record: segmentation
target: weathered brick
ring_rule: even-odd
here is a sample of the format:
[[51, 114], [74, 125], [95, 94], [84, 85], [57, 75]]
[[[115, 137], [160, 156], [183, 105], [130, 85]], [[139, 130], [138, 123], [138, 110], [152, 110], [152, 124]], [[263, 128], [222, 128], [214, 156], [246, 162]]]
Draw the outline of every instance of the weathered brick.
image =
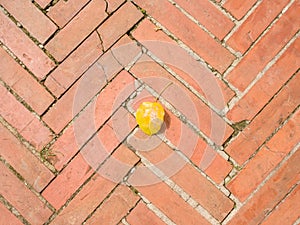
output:
[[225, 150], [227, 152], [240, 164], [243, 164], [258, 148], [266, 139], [287, 117], [300, 103], [300, 94], [297, 90], [299, 85], [300, 79], [299, 72], [281, 91], [263, 110], [252, 122]]
[[258, 7], [243, 23], [230, 38], [227, 43], [232, 47], [243, 54], [259, 36], [275, 18], [287, 4], [290, 1], [286, 0], [267, 0], [262, 2]]
[[300, 166], [299, 162], [300, 158], [300, 151], [296, 151], [282, 166], [264, 185], [247, 203], [247, 204], [243, 206], [233, 218], [229, 221], [228, 225], [245, 224], [253, 225], [256, 224], [260, 224], [264, 218], [266, 213], [273, 209], [289, 191], [300, 179]]
[[[94, 175], [90, 181], [85, 185], [75, 197], [68, 205], [67, 207], [62, 210], [58, 216], [54, 219], [53, 224], [75, 224], [82, 223], [86, 219], [89, 214], [93, 212], [96, 208], [106, 197], [113, 189], [117, 184], [113, 180], [107, 179], [107, 174], [116, 168], [110, 167], [110, 168], [106, 168], [101, 172], [107, 172], [105, 178], [101, 175], [105, 175], [100, 172]], [[133, 164], [137, 161], [137, 157], [129, 150], [123, 145], [117, 149], [117, 151], [111, 156], [121, 160], [129, 160]], [[125, 176], [128, 171], [124, 171], [118, 170], [120, 176]], [[102, 167], [106, 167], [105, 166], [107, 162], [111, 167], [111, 165], [108, 160]]]
[[237, 197], [242, 201], [246, 200], [246, 199], [255, 189], [262, 181], [294, 147], [300, 140], [297, 134], [300, 134], [300, 127], [296, 125], [300, 123], [300, 111], [298, 111], [289, 121], [284, 127], [279, 130], [272, 138], [257, 154], [235, 178], [227, 185], [230, 191]]
[[245, 1], [233, 0], [227, 0], [223, 6], [225, 8], [233, 15], [238, 19], [240, 20], [252, 7], [256, 2], [258, 0], [249, 0]]
[[295, 209], [300, 208], [300, 186], [298, 185], [287, 197], [287, 198], [283, 200], [278, 207], [274, 209], [269, 217], [260, 224], [264, 225], [285, 224], [294, 224], [299, 217], [299, 212]]
[[209, 137], [218, 144], [222, 144], [230, 135], [232, 132], [232, 128], [226, 124], [226, 122], [209, 108], [198, 98], [193, 94], [184, 86], [170, 74], [156, 63], [147, 57], [143, 57], [132, 67], [130, 71], [136, 76], [159, 93], [171, 82], [174, 83], [166, 89], [162, 95], [165, 99], [171, 103], [174, 107], [182, 113], [193, 123], [202, 131]]
[[[172, 190], [165, 184], [165, 183], [161, 182], [159, 183], [142, 186], [137, 187], [137, 190], [144, 196], [153, 204], [158, 208], [176, 224], [201, 224], [205, 225], [206, 224], [211, 224], [196, 211], [176, 193]], [[147, 174], [147, 179], [152, 180], [151, 179], [155, 180], [158, 178], [151, 178], [151, 176], [156, 176], [149, 171]], [[135, 172], [129, 179], [129, 183], [137, 178], [133, 176], [140, 176]], [[144, 177], [140, 179], [146, 179], [146, 177]]]
[[53, 212], [49, 208], [45, 207], [44, 203], [19, 180], [9, 169], [5, 167], [3, 163], [0, 163], [0, 180], [1, 184], [0, 189], [0, 194], [16, 208], [27, 221], [34, 225], [38, 225], [42, 224], [47, 221], [47, 220]]
[[[244, 91], [249, 84], [253, 81], [258, 74], [275, 56], [284, 46], [295, 34], [298, 30], [300, 23], [300, 18], [297, 16], [300, 9], [300, 2], [296, 1], [288, 10], [274, 25], [268, 32], [248, 53], [240, 62], [231, 73], [228, 74], [227, 79], [240, 90]], [[272, 45], [269, 44], [272, 43]]]
[[213, 39], [204, 31], [198, 26], [190, 20], [183, 14], [174, 6], [166, 0], [145, 1], [138, 0], [134, 1], [149, 14], [159, 21], [160, 23], [168, 29], [176, 36], [185, 43], [191, 48], [213, 67], [223, 74], [227, 67], [231, 64], [235, 57], [219, 43]]
[[51, 0], [37, 0], [34, 2], [36, 2], [43, 8], [45, 8], [49, 3], [50, 5]]
[[[116, 131], [111, 128], [107, 123], [100, 130], [81, 150], [67, 166], [43, 192], [43, 196], [57, 209], [59, 209], [83, 183], [94, 171], [109, 155], [119, 144], [122, 140], [116, 135]], [[72, 136], [69, 140], [66, 140], [66, 135], [62, 141], [69, 141], [66, 143], [71, 143], [59, 148], [55, 144], [55, 148], [60, 154], [55, 150], [54, 152], [57, 156], [55, 162], [55, 166], [60, 169], [64, 163], [67, 163], [78, 151], [78, 150], [85, 142], [78, 143], [79, 140], [75, 140], [76, 137]], [[69, 150], [71, 146], [76, 145], [77, 142], [78, 147], [72, 149], [68, 155], [64, 152]], [[86, 141], [90, 138], [93, 133], [89, 133], [89, 136], [85, 134]], [[58, 158], [61, 154], [63, 157]], [[60, 186], [63, 182], [64, 186]], [[91, 161], [93, 165], [89, 164]], [[129, 134], [130, 131], [125, 135]], [[123, 112], [122, 110], [118, 110]]]
[[42, 85], [41, 85], [16, 62], [0, 47], [0, 64], [2, 65], [0, 68], [0, 78], [8, 85], [23, 99], [39, 114], [42, 114], [50, 105], [54, 100], [52, 96], [46, 91]]
[[11, 224], [18, 225], [22, 225], [23, 223], [14, 216], [4, 205], [0, 203], [0, 213], [1, 215], [0, 220], [0, 224], [7, 224], [7, 223], [9, 220]]
[[253, 118], [274, 95], [288, 80], [295, 73], [299, 67], [300, 61], [298, 54], [300, 50], [300, 39], [298, 38], [286, 51], [279, 59], [250, 90], [229, 112], [227, 115], [228, 118], [236, 122], [244, 120], [252, 120]]
[[[102, 53], [102, 49], [100, 40], [96, 32], [95, 32], [87, 38], [74, 52], [53, 71], [46, 79], [45, 84], [56, 97], [58, 97], [64, 92], [91, 66]], [[68, 1], [69, 4], [73, 1]], [[63, 0], [59, 2], [64, 2]]]
[[61, 61], [70, 53], [99, 25], [107, 16], [105, 12], [105, 2], [102, 0], [94, 0], [89, 3], [82, 11], [73, 18], [71, 22], [66, 25], [56, 36], [47, 43], [46, 48], [58, 61]]
[[114, 12], [123, 2], [124, 4], [124, 0], [108, 0], [106, 1], [108, 5], [107, 6], [107, 12], [110, 13]]
[[161, 31], [155, 31], [155, 25], [148, 20], [143, 20], [136, 29], [132, 33], [134, 37], [157, 57], [161, 60], [196, 90], [206, 98], [206, 99], [220, 110], [224, 108], [226, 104], [234, 95], [233, 91], [231, 90], [208, 69], [206, 65], [193, 59], [185, 50], [176, 45], [176, 42], [174, 41]]
[[102, 43], [105, 51], [124, 34], [140, 20], [143, 16], [143, 14], [135, 7], [134, 7], [132, 3], [128, 2], [125, 4], [106, 21], [97, 29], [98, 32], [101, 37]]
[[29, 184], [39, 192], [51, 181], [54, 176], [33, 154], [31, 154], [29, 150], [24, 147], [16, 137], [11, 134], [3, 125], [0, 125], [0, 133], [1, 145], [0, 149], [1, 155], [17, 172], [21, 174], [21, 175], [27, 182]]
[[211, 32], [219, 39], [222, 40], [229, 31], [233, 28], [234, 24], [234, 23], [219, 10], [214, 6], [214, 4], [207, 0], [200, 1], [192, 0], [194, 1], [182, 0], [176, 0], [175, 2], [188, 12], [190, 14], [205, 27]]
[[[151, 151], [139, 152], [146, 158], [159, 169], [168, 176], [170, 176], [171, 179], [188, 193], [200, 204], [211, 213], [214, 217], [220, 221], [222, 221], [228, 213], [229, 213], [233, 206], [233, 202], [229, 199], [195, 169], [191, 165], [186, 163], [183, 159], [163, 143]], [[210, 198], [203, 198], [203, 196], [210, 196]]]
[[60, 27], [64, 27], [72, 18], [76, 16], [76, 14], [90, 1], [88, 0], [74, 0], [72, 1], [60, 1], [52, 7], [50, 9], [48, 13], [46, 14]]
[[127, 187], [122, 185], [119, 185], [110, 196], [109, 198], [104, 201], [101, 205], [94, 213], [91, 218], [87, 220], [87, 225], [90, 225], [95, 224], [93, 225], [99, 224], [99, 220], [102, 223], [109, 225], [114, 225], [118, 223], [126, 214], [128, 214], [132, 207], [136, 204], [139, 199], [139, 197], [131, 190]]
[[146, 205], [142, 202], [139, 202], [137, 206], [133, 209], [127, 217], [127, 221], [131, 224], [140, 225], [150, 224], [155, 225], [165, 225], [165, 223], [158, 218], [153, 212], [148, 209]]
[[14, 96], [10, 93], [0, 84], [0, 94], [1, 98], [0, 107], [0, 115], [9, 123], [26, 139], [39, 150], [41, 150], [43, 146], [47, 144], [52, 138], [52, 133], [42, 123], [42, 122], [26, 109], [21, 103], [16, 100]]
[[[190, 128], [179, 120], [174, 114], [169, 111], [170, 110], [165, 109], [165, 116], [164, 118], [165, 124], [162, 129], [164, 135], [174, 146], [185, 154], [189, 158], [203, 171], [218, 183], [222, 182], [232, 168], [228, 161], [224, 159], [204, 141]], [[129, 105], [136, 111], [141, 102], [146, 101], [155, 101], [155, 98], [147, 91], [143, 90]], [[139, 146], [148, 142], [153, 142], [154, 138], [149, 138], [146, 134], [143, 138], [139, 133], [128, 139], [128, 142], [135, 147], [139, 148]]]
[[49, 71], [53, 69], [55, 65], [37, 45], [27, 37], [25, 33], [20, 29], [2, 12], [0, 14], [1, 31], [0, 29], [0, 41], [10, 49], [28, 68], [38, 79], [44, 78], [49, 72]]
[[35, 6], [32, 2], [28, 1], [23, 2], [23, 4], [19, 4], [17, 1], [3, 0], [1, 2], [1, 3], [4, 8], [17, 20], [27, 29], [31, 36], [35, 37], [38, 40], [42, 43], [43, 43], [55, 32], [57, 28], [55, 24]]

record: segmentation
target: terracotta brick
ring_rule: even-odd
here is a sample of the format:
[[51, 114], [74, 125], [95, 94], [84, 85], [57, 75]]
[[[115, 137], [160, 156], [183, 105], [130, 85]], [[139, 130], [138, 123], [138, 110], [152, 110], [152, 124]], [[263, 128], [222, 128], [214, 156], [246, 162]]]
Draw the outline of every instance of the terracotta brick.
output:
[[137, 206], [133, 209], [127, 217], [127, 221], [131, 224], [140, 225], [150, 224], [155, 225], [165, 225], [165, 223], [158, 218], [153, 212], [148, 209], [146, 205], [142, 202], [139, 202]]
[[252, 120], [253, 118], [274, 95], [288, 80], [297, 70], [300, 63], [300, 58], [298, 57], [298, 53], [300, 50], [300, 39], [298, 38], [286, 51], [279, 59], [250, 90], [229, 112], [227, 115], [228, 118], [236, 122], [244, 120]]
[[46, 14], [60, 27], [64, 27], [72, 18], [76, 16], [76, 14], [80, 12], [80, 10], [90, 1], [88, 0], [74, 0], [72, 1], [60, 1], [52, 7], [50, 9], [48, 13]]
[[[244, 91], [247, 86], [253, 81], [258, 74], [272, 59], [282, 48], [294, 35], [297, 31], [300, 23], [299, 17], [297, 16], [300, 9], [300, 2], [296, 1], [289, 9], [276, 23], [269, 31], [254, 47], [241, 61], [232, 72], [228, 74], [227, 79], [240, 90]], [[268, 44], [272, 42], [272, 45]]]
[[55, 65], [37, 45], [27, 37], [25, 33], [20, 29], [2, 12], [0, 14], [1, 31], [0, 29], [0, 41], [10, 49], [28, 68], [38, 79], [44, 78], [49, 72], [49, 71], [53, 69]]
[[[30, 153], [30, 151], [23, 146], [17, 138], [10, 133], [5, 127], [1, 125], [0, 127], [1, 145], [0, 149], [1, 155], [17, 172], [21, 174], [21, 175], [27, 182], [29, 184], [39, 192], [51, 181], [54, 176], [34, 155]], [[15, 156], [18, 155], [18, 157]]]
[[45, 8], [49, 3], [50, 5], [51, 0], [37, 0], [34, 2], [36, 2], [43, 8]]
[[227, 152], [241, 165], [251, 156], [266, 139], [287, 117], [299, 104], [300, 100], [299, 92], [297, 92], [300, 77], [298, 73], [282, 90], [263, 110], [252, 122], [226, 149], [224, 150]]
[[[75, 224], [82, 223], [87, 217], [91, 213], [95, 210], [97, 206], [101, 203], [117, 184], [114, 180], [108, 179], [108, 176], [117, 172], [120, 176], [124, 177], [129, 170], [115, 170], [117, 166], [110, 163], [109, 159], [91, 179], [80, 191], [70, 203], [67, 207], [62, 210], [58, 216], [54, 219], [53, 224]], [[116, 151], [111, 158], [116, 158], [119, 160], [134, 164], [137, 162], [138, 158], [128, 149], [122, 144]], [[86, 207], [82, 207], [83, 204]], [[108, 165], [108, 167], [105, 166]]]
[[15, 91], [16, 91], [18, 95], [28, 103], [38, 114], [42, 114], [50, 105], [54, 100], [52, 96], [29, 74], [17, 63], [0, 47], [0, 64], [2, 65], [0, 69], [0, 78]]
[[298, 218], [299, 218], [299, 214], [296, 210], [292, 210], [295, 209], [300, 208], [300, 186], [298, 185], [288, 196], [283, 202], [281, 202], [279, 206], [273, 210], [270, 216], [260, 224], [265, 225], [283, 224], [286, 223], [292, 224], [295, 223]]
[[[176, 193], [172, 190], [164, 183], [160, 182], [155, 184], [137, 187], [138, 191], [149, 200], [177, 225], [183, 224], [211, 224], [196, 211]], [[151, 178], [151, 176], [156, 176], [149, 171], [147, 179], [151, 179], [155, 180], [157, 178]], [[135, 180], [136, 171], [129, 179], [129, 184], [133, 180]]]
[[118, 223], [126, 214], [128, 214], [132, 207], [136, 204], [139, 199], [139, 197], [131, 190], [127, 187], [122, 185], [119, 185], [110, 196], [109, 198], [104, 201], [101, 205], [94, 213], [90, 219], [88, 219], [86, 224], [90, 225], [95, 224], [93, 225], [99, 224], [99, 220], [100, 221], [105, 224], [110, 225], [114, 225]]
[[245, 201], [246, 199], [255, 189], [263, 180], [294, 147], [300, 140], [300, 139], [297, 135], [300, 131], [300, 127], [296, 125], [300, 123], [300, 112], [298, 111], [289, 121], [284, 127], [279, 130], [272, 138], [257, 154], [235, 178], [227, 185], [230, 191], [237, 197], [242, 201]]
[[135, 2], [142, 8], [146, 10], [148, 14], [152, 16], [181, 40], [197, 53], [206, 61], [213, 67], [220, 72], [223, 73], [230, 64], [231, 64], [235, 57], [227, 50], [220, 44], [213, 39], [204, 31], [198, 26], [190, 20], [183, 14], [174, 6], [166, 0], [145, 1], [137, 0]]
[[143, 15], [132, 3], [128, 2], [125, 4], [106, 21], [100, 26], [97, 30], [103, 42], [103, 46], [105, 51], [124, 34], [140, 20], [143, 16]]
[[105, 19], [107, 15], [105, 12], [105, 2], [102, 0], [94, 0], [89, 3], [81, 12], [74, 17], [70, 23], [69, 23], [46, 45], [46, 49], [59, 61], [61, 61], [81, 43], [101, 22]]
[[[183, 123], [173, 114], [169, 110], [165, 109], [165, 115], [164, 119], [165, 123], [161, 131], [164, 135], [176, 148], [180, 150], [197, 166], [214, 180], [218, 183], [222, 182], [232, 168], [230, 164], [217, 153], [217, 152], [207, 145], [207, 143]], [[128, 138], [128, 142], [133, 146], [138, 149], [143, 147], [142, 145], [153, 142], [160, 143], [155, 139], [146, 135], [142, 136], [141, 137], [139, 132], [132, 137]], [[143, 90], [129, 105], [136, 111], [138, 107], [143, 101], [155, 101], [155, 98], [147, 91]]]
[[1, 215], [0, 220], [0, 224], [6, 224], [8, 220], [11, 224], [18, 225], [22, 225], [23, 223], [14, 216], [3, 204], [0, 204], [0, 213]]
[[236, 31], [230, 38], [227, 43], [233, 48], [242, 53], [244, 53], [276, 17], [287, 4], [290, 1], [286, 0], [279, 0], [273, 1], [269, 0], [267, 1], [263, 1], [258, 7], [245, 21]]
[[211, 103], [219, 109], [223, 109], [228, 101], [234, 96], [234, 93], [208, 69], [206, 65], [193, 59], [187, 52], [178, 46], [176, 46], [176, 42], [171, 39], [163, 31], [155, 31], [155, 25], [148, 20], [143, 20], [136, 29], [132, 33], [134, 37], [161, 60], [167, 64], [167, 65], [190, 85], [202, 95]]
[[177, 3], [198, 21], [211, 32], [219, 39], [222, 40], [229, 31], [233, 28], [234, 24], [230, 19], [223, 14], [220, 10], [215, 7], [213, 3], [207, 0], [203, 1], [199, 1], [201, 2], [195, 0], [191, 1], [185, 0], [176, 0], [176, 4]]
[[124, 3], [124, 0], [108, 0], [106, 1], [108, 5], [107, 8], [107, 12], [111, 14], [113, 12], [123, 3]]
[[[109, 122], [115, 119], [116, 115], [124, 117], [123, 113], [125, 112], [119, 109], [116, 113], [100, 130], [81, 150], [47, 188], [46, 188], [42, 195], [57, 209], [59, 209], [83, 183], [95, 170], [123, 140], [128, 135], [131, 130], [128, 130], [126, 134], [116, 135], [117, 131], [112, 128], [109, 124]], [[70, 136], [69, 140], [66, 139], [67, 136], [60, 140], [70, 142], [59, 149], [56, 144], [54, 153], [58, 156], [54, 160], [56, 168], [61, 169], [62, 165], [67, 163], [78, 151], [93, 133], [84, 135], [86, 139], [83, 141], [78, 140], [76, 135], [76, 141], [74, 136]], [[76, 145], [79, 147], [73, 148], [70, 146]], [[64, 186], [60, 186], [63, 182]], [[61, 154], [64, 157], [59, 157]], [[120, 111], [122, 114], [118, 115]], [[69, 149], [73, 149], [72, 150], [68, 152]], [[65, 154], [65, 150], [67, 154]]]
[[[63, 93], [89, 68], [97, 59], [102, 53], [102, 49], [100, 40], [96, 32], [95, 32], [87, 38], [71, 55], [56, 68], [46, 79], [45, 84], [56, 97], [59, 97]], [[74, 1], [68, 1], [68, 4]], [[59, 1], [62, 3], [66, 1]]]
[[15, 98], [12, 94], [7, 91], [1, 84], [0, 86], [0, 94], [1, 98], [0, 107], [0, 113], [3, 118], [14, 127], [15, 127], [18, 132], [33, 145], [39, 150], [45, 145], [52, 139], [52, 133], [31, 113], [19, 102]]
[[1, 180], [0, 194], [16, 208], [21, 214], [30, 224], [37, 225], [42, 224], [47, 221], [47, 219], [51, 216], [52, 212], [49, 208], [45, 207], [44, 203], [40, 201], [38, 197], [25, 186], [9, 169], [5, 167], [3, 163], [0, 163], [0, 182]]
[[[195, 169], [191, 165], [186, 163], [183, 159], [163, 143], [161, 143], [158, 147], [150, 151], [140, 152], [140, 153], [165, 174], [171, 178], [171, 179], [188, 193], [200, 204], [211, 213], [214, 217], [220, 221], [222, 221], [230, 211], [233, 206], [233, 202], [229, 199]], [[208, 196], [209, 194], [210, 198], [203, 198], [203, 196]]]
[[222, 6], [225, 8], [233, 15], [238, 19], [240, 20], [252, 7], [256, 2], [258, 0], [249, 0], [245, 1], [233, 0], [226, 0], [224, 5]]
[[164, 92], [162, 96], [169, 102], [178, 110], [182, 113], [194, 124], [217, 144], [221, 144], [229, 137], [232, 132], [232, 128], [227, 125], [224, 120], [215, 113], [210, 109], [199, 99], [177, 80], [170, 74], [156, 63], [148, 58], [143, 57], [132, 67], [130, 71], [136, 76], [159, 93], [163, 90], [163, 88], [171, 82], [174, 82]]
[[1, 1], [2, 6], [17, 20], [27, 29], [30, 34], [42, 43], [43, 43], [55, 32], [57, 28], [55, 24], [36, 7], [33, 3], [29, 1], [22, 3], [24, 4], [19, 4], [15, 1], [14, 1], [5, 0]]
[[89, 68], [79, 80], [70, 88], [66, 94], [62, 96], [56, 104], [45, 114], [43, 118], [46, 123], [57, 133], [58, 133], [73, 119], [92, 98], [104, 87], [107, 82], [105, 76], [105, 75], [101, 69], [95, 66]]
[[296, 151], [282, 166], [264, 185], [251, 199], [247, 204], [242, 207], [232, 220], [230, 220], [227, 224], [231, 225], [240, 224], [247, 224], [251, 225], [258, 224], [264, 219], [266, 213], [267, 213], [277, 205], [285, 196], [294, 185], [298, 182], [300, 178], [299, 174], [300, 168], [299, 159], [300, 161], [300, 151]]

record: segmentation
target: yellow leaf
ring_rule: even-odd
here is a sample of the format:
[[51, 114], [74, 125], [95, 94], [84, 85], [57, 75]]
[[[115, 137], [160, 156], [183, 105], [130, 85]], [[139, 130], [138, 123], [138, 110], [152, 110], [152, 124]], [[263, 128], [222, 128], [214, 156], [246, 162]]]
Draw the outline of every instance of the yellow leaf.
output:
[[152, 135], [158, 133], [164, 121], [164, 118], [165, 112], [161, 104], [157, 102], [143, 102], [138, 108], [136, 114], [136, 119], [137, 123], [142, 131], [148, 135]]

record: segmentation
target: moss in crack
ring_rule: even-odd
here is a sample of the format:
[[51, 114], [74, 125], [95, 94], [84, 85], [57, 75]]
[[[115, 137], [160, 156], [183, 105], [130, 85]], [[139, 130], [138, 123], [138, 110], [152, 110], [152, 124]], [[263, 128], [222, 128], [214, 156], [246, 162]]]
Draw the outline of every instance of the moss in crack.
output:
[[238, 122], [232, 125], [233, 127], [236, 131], [240, 131], [244, 130], [244, 129], [249, 123], [249, 121], [245, 120]]

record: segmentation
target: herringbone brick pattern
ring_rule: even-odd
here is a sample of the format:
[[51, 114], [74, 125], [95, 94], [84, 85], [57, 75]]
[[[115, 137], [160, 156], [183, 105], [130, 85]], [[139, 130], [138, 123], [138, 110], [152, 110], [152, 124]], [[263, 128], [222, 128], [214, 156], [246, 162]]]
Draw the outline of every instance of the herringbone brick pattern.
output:
[[[300, 41], [299, 37], [300, 19], [300, 0], [67, 0], [0, 0], [0, 221], [0, 225], [30, 224], [34, 225], [99, 224], [149, 225], [160, 224], [202, 225], [207, 224], [253, 225], [260, 224], [300, 225], [300, 90]], [[135, 112], [141, 102], [157, 100], [163, 104], [166, 111], [165, 122], [159, 134], [149, 137], [140, 131], [134, 119]]]

